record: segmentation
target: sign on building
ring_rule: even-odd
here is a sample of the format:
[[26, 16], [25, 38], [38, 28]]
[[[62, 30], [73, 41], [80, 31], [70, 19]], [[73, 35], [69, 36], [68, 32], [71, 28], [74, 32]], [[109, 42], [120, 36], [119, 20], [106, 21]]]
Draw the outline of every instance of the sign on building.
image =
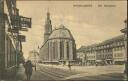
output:
[[18, 37], [19, 41], [24, 42], [26, 42], [26, 37], [23, 35], [19, 35]]
[[31, 28], [31, 18], [27, 18], [27, 17], [20, 16], [20, 21], [21, 27], [26, 27]]
[[12, 23], [13, 27], [15, 27], [21, 29], [21, 30], [25, 28], [31, 28], [31, 18], [23, 17], [24, 16], [13, 15], [12, 19]]

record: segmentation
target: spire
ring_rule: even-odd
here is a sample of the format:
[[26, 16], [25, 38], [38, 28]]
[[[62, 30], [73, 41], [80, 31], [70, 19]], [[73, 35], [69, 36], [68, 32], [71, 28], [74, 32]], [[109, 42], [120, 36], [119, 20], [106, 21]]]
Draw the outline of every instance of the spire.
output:
[[45, 23], [45, 27], [44, 36], [44, 43], [47, 39], [48, 40], [49, 37], [52, 32], [52, 25], [50, 17], [50, 13], [48, 11], [47, 14], [45, 15], [47, 15]]
[[47, 18], [49, 21], [50, 18], [50, 14], [48, 10], [47, 14]]
[[127, 19], [123, 22], [125, 23], [125, 27], [127, 28]]
[[44, 24], [51, 24], [50, 13], [48, 10], [47, 14], [46, 23]]

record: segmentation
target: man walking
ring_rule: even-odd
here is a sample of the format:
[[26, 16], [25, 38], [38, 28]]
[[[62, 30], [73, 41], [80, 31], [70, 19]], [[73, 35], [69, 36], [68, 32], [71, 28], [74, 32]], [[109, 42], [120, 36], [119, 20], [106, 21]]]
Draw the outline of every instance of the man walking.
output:
[[29, 80], [30, 80], [32, 73], [33, 70], [32, 67], [33, 66], [30, 60], [28, 60], [24, 65], [25, 69], [25, 73], [28, 81]]

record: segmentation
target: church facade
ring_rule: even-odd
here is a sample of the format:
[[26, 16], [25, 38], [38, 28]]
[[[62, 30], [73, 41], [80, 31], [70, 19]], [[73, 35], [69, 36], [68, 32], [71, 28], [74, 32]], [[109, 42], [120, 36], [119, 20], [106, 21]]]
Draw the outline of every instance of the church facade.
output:
[[60, 25], [59, 28], [52, 30], [52, 26], [50, 17], [50, 13], [48, 11], [47, 16], [47, 18], [45, 22], [45, 27], [44, 38], [44, 42], [40, 49], [39, 53], [40, 57], [41, 58], [43, 63], [68, 63], [74, 62], [76, 59], [76, 46], [75, 41], [69, 29], [67, 29], [64, 25]]

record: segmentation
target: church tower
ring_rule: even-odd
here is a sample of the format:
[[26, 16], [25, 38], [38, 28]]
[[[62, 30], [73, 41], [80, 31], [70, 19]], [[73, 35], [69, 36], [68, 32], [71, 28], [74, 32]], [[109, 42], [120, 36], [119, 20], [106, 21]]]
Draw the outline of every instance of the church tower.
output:
[[48, 11], [47, 13], [47, 17], [45, 23], [45, 27], [44, 31], [45, 29], [44, 34], [44, 42], [46, 42], [47, 41], [49, 37], [52, 32], [52, 26], [50, 17], [50, 13]]

